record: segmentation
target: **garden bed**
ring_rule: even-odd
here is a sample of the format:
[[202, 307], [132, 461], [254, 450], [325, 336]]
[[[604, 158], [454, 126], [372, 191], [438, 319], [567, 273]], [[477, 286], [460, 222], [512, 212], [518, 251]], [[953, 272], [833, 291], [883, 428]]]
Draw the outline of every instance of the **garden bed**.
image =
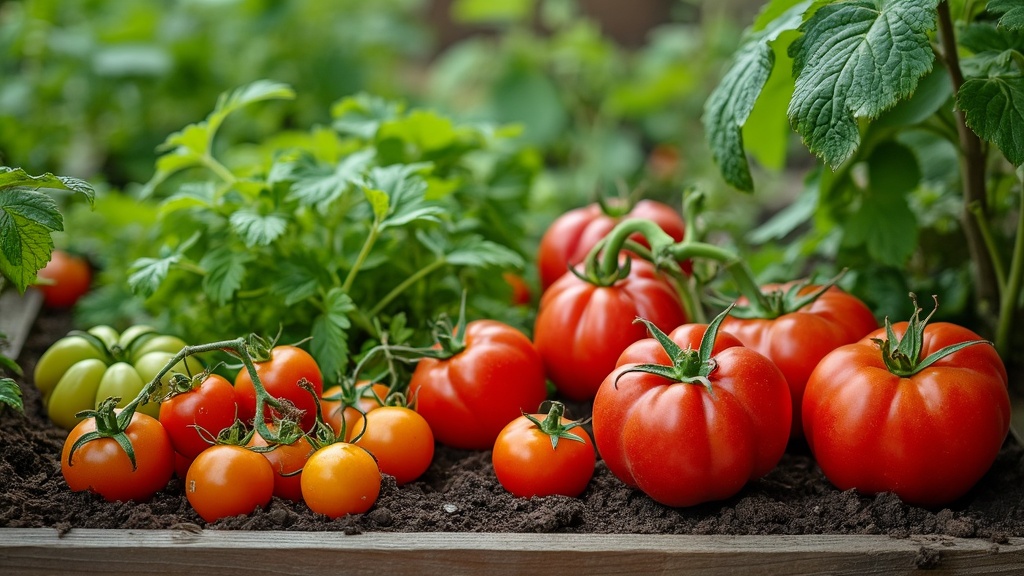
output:
[[[1009, 438], [991, 470], [967, 496], [948, 508], [930, 510], [906, 505], [893, 495], [864, 496], [830, 486], [803, 445], [793, 444], [776, 469], [725, 502], [680, 509], [668, 508], [621, 484], [600, 461], [593, 481], [582, 497], [513, 498], [498, 484], [487, 453], [439, 448], [430, 470], [419, 480], [400, 488], [386, 477], [379, 501], [368, 513], [331, 520], [311, 512], [303, 505], [276, 499], [264, 510], [207, 524], [189, 507], [177, 478], [147, 503], [108, 503], [89, 493], [70, 493], [60, 472], [59, 453], [66, 433], [47, 422], [39, 394], [23, 379], [25, 416], [6, 410], [0, 416], [0, 477], [5, 478], [0, 500], [0, 566], [19, 574], [49, 573], [79, 562], [82, 570], [108, 569], [113, 573], [171, 573], [203, 565], [214, 575], [250, 565], [253, 573], [319, 573], [329, 566], [352, 568], [355, 573], [379, 571], [382, 555], [387, 555], [389, 572], [445, 573], [462, 572], [523, 573], [554, 565], [594, 574], [677, 569], [731, 571], [743, 566], [775, 566], [778, 571], [848, 573], [897, 573], [908, 568], [941, 566], [966, 574], [1016, 570], [1024, 560], [1024, 446]], [[45, 311], [39, 317], [18, 359], [28, 375], [41, 352], [70, 328], [68, 315]], [[586, 404], [569, 404], [573, 416], [586, 416]], [[278, 548], [301, 550], [299, 559], [277, 553]]]

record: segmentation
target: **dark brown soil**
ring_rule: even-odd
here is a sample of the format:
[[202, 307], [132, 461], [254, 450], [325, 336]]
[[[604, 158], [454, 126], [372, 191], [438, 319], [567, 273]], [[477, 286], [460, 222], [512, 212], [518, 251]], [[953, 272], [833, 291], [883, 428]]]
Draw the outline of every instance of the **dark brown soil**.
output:
[[[557, 497], [518, 499], [506, 493], [496, 480], [488, 452], [458, 451], [439, 446], [433, 465], [421, 480], [400, 488], [387, 476], [378, 502], [369, 512], [332, 521], [309, 511], [303, 504], [274, 499], [267, 509], [207, 525], [189, 506], [177, 478], [147, 503], [108, 503], [89, 493], [71, 493], [60, 472], [59, 457], [65, 434], [46, 420], [37, 391], [24, 381], [26, 416], [3, 410], [0, 416], [0, 527], [54, 527], [63, 532], [78, 527], [135, 529], [198, 528], [261, 530], [431, 532], [435, 531], [722, 534], [881, 534], [899, 537], [922, 534], [988, 539], [1001, 544], [1011, 537], [1024, 537], [1024, 449], [1009, 439], [988, 475], [956, 505], [936, 511], [906, 505], [893, 495], [862, 496], [852, 491], [838, 491], [827, 482], [803, 445], [792, 446], [777, 468], [728, 501], [682, 509], [667, 508], [619, 482], [599, 461], [592, 484], [580, 498]], [[67, 316], [44, 312], [19, 361], [29, 374], [41, 351], [69, 329]], [[586, 406], [570, 406], [576, 417], [585, 415]]]

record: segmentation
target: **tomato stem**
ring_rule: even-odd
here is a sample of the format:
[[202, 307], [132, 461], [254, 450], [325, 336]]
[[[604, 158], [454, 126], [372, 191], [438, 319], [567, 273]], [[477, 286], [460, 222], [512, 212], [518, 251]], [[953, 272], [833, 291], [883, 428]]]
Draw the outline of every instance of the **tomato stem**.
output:
[[562, 419], [565, 411], [565, 407], [563, 403], [556, 401], [550, 401], [549, 410], [544, 420], [541, 420], [532, 414], [523, 413], [524, 417], [531, 422], [543, 433], [550, 437], [551, 445], [553, 450], [557, 448], [558, 441], [563, 438], [573, 441], [585, 443], [585, 440], [580, 436], [569, 431], [585, 424], [585, 420], [578, 420], [563, 424]]
[[1002, 292], [998, 321], [995, 338], [995, 345], [998, 353], [1004, 358], [1008, 358], [1010, 353], [1011, 337], [1014, 332], [1013, 328], [1019, 304], [1019, 298], [1024, 280], [1024, 233], [1020, 233], [1024, 228], [1024, 167], [1017, 169], [1017, 174], [1020, 181], [1019, 191], [1020, 207], [1018, 214], [1017, 232], [1011, 259], [1010, 267], [1005, 287]]

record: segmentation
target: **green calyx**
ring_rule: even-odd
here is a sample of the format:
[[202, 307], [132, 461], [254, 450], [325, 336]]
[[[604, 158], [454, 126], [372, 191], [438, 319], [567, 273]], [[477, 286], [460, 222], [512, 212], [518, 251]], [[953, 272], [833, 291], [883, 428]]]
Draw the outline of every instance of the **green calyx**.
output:
[[774, 290], [760, 291], [762, 297], [756, 300], [752, 299], [746, 304], [735, 308], [732, 313], [733, 317], [744, 319], [774, 319], [797, 311], [811, 304], [834, 286], [845, 274], [848, 270], [844, 270], [811, 292], [803, 295], [799, 294], [813, 282], [810, 278], [793, 284], [785, 289], [780, 288]]
[[666, 334], [647, 319], [639, 318], [635, 321], [644, 323], [653, 337], [659, 342], [671, 361], [671, 365], [649, 364], [638, 364], [620, 372], [616, 377], [615, 384], [625, 373], [640, 372], [657, 375], [673, 382], [700, 384], [711, 394], [715, 393], [709, 377], [717, 367], [717, 362], [711, 357], [718, 330], [725, 317], [729, 315], [733, 307], [730, 306], [712, 320], [701, 339], [699, 349], [695, 350], [691, 348], [683, 349]]
[[551, 401], [547, 415], [544, 420], [540, 420], [532, 414], [523, 413], [523, 416], [531, 422], [543, 433], [549, 436], [551, 441], [552, 449], [556, 449], [560, 439], [565, 439], [578, 442], [585, 443], [585, 440], [580, 436], [569, 431], [583, 425], [585, 421], [574, 421], [563, 424], [562, 420], [566, 406], [560, 402], [556, 401]]
[[136, 457], [133, 445], [125, 432], [134, 414], [134, 409], [121, 411], [119, 415], [114, 409], [120, 401], [121, 397], [108, 397], [100, 403], [96, 410], [84, 410], [75, 415], [79, 418], [95, 418], [96, 429], [79, 437], [69, 450], [68, 461], [69, 466], [74, 465], [74, 456], [78, 449], [89, 442], [103, 438], [110, 438], [116, 441], [125, 452], [131, 462], [133, 471], [137, 468]]
[[906, 378], [913, 376], [946, 356], [970, 346], [978, 344], [993, 344], [985, 340], [975, 340], [958, 343], [943, 348], [921, 359], [925, 328], [939, 307], [937, 297], [933, 296], [935, 307], [923, 320], [919, 317], [923, 310], [918, 306], [916, 295], [910, 293], [915, 309], [908, 323], [907, 329], [901, 338], [896, 335], [891, 322], [888, 318], [885, 319], [886, 339], [873, 338], [880, 349], [884, 363], [892, 374]]

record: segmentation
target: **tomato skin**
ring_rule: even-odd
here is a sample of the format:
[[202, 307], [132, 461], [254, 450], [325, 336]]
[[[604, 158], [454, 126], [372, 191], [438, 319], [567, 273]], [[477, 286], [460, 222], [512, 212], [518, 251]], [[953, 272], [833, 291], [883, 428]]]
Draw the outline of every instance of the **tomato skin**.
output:
[[[610, 471], [626, 484], [638, 488], [662, 504], [675, 507], [688, 506], [728, 498], [739, 492], [747, 482], [765, 475], [776, 466], [788, 445], [791, 403], [785, 379], [777, 367], [763, 355], [743, 346], [733, 335], [719, 331], [711, 354], [718, 366], [708, 375], [714, 393], [710, 393], [703, 385], [674, 382], [656, 375], [639, 372], [624, 373], [615, 384], [618, 375], [638, 363], [670, 364], [669, 359], [660, 344], [649, 338], [638, 341], [623, 351], [616, 368], [601, 385], [594, 400], [593, 427], [595, 443]], [[683, 348], [697, 349], [707, 326], [700, 324], [685, 324], [668, 335]]]
[[[505, 427], [496, 439], [492, 453], [492, 461], [497, 478], [504, 488], [517, 497], [526, 498], [537, 496], [562, 495], [576, 498], [586, 489], [594, 473], [596, 458], [594, 446], [589, 434], [581, 427], [575, 427], [570, 432], [582, 438], [583, 442], [565, 438], [559, 438], [556, 448], [552, 449], [550, 436], [539, 429], [536, 424], [524, 416], [520, 416]], [[545, 414], [533, 414], [540, 421], [544, 421]], [[571, 423], [570, 419], [561, 417], [562, 425]]]
[[426, 419], [419, 413], [409, 408], [401, 406], [383, 406], [366, 413], [366, 417], [357, 421], [352, 436], [356, 437], [361, 432], [365, 431], [355, 443], [370, 452], [377, 461], [380, 471], [395, 477], [397, 485], [401, 486], [417, 479], [428, 469], [433, 459], [435, 444], [433, 433]]
[[[316, 417], [316, 401], [306, 390], [297, 385], [302, 378], [307, 379], [312, 385], [317, 396], [321, 396], [323, 391], [323, 378], [315, 359], [306, 351], [295, 346], [281, 345], [273, 347], [268, 360], [255, 363], [256, 372], [265, 388], [270, 395], [282, 400], [288, 400], [304, 413], [301, 422], [302, 429], [308, 432], [313, 429]], [[243, 367], [236, 376], [234, 384], [239, 410], [239, 417], [245, 422], [252, 422], [256, 414], [256, 393], [248, 371]], [[266, 407], [265, 416], [269, 421], [272, 415], [272, 408]]]
[[529, 285], [521, 275], [510, 272], [504, 272], [502, 277], [510, 287], [512, 291], [511, 298], [511, 304], [518, 306], [525, 306], [530, 304], [532, 300], [532, 293]]
[[[803, 435], [801, 410], [805, 387], [812, 371], [824, 356], [841, 345], [853, 343], [878, 328], [878, 323], [870, 309], [855, 296], [833, 286], [810, 304], [798, 310], [773, 319], [745, 319], [728, 316], [720, 328], [733, 334], [746, 346], [770, 358], [785, 375], [790, 388], [793, 408], [793, 423], [790, 436], [797, 439]], [[762, 287], [763, 292], [779, 289], [785, 290], [794, 283], [781, 285], [769, 284]], [[821, 286], [809, 285], [798, 292], [802, 295], [818, 290]], [[748, 301], [742, 297], [737, 304], [742, 305]]]
[[564, 397], [579, 401], [593, 398], [605, 377], [613, 370], [618, 356], [630, 344], [647, 336], [646, 326], [633, 321], [638, 317], [647, 318], [664, 331], [669, 331], [687, 321], [683, 306], [673, 285], [663, 278], [648, 261], [633, 260], [628, 277], [608, 287], [595, 286], [568, 272], [547, 290], [542, 297], [534, 328], [535, 346], [543, 359], [545, 372]]
[[[991, 467], [1009, 429], [1010, 407], [1005, 366], [990, 344], [975, 344], [949, 355], [913, 376], [902, 378], [887, 371], [877, 344], [871, 338], [886, 338], [884, 327], [851, 344], [838, 348], [823, 359], [809, 378], [803, 401], [803, 418], [806, 440], [826, 477], [842, 490], [854, 488], [866, 494], [891, 491], [908, 503], [932, 507], [947, 504], [964, 495]], [[925, 328], [921, 358], [952, 344], [982, 339], [971, 330], [949, 323], [934, 323]], [[906, 332], [907, 322], [892, 326], [898, 338]]]
[[57, 249], [52, 252], [50, 261], [36, 274], [39, 278], [52, 281], [52, 284], [36, 284], [35, 286], [43, 295], [43, 302], [47, 307], [56, 308], [68, 308], [72, 306], [89, 291], [92, 279], [92, 269], [87, 260], [64, 251]]
[[485, 319], [469, 322], [466, 326], [465, 349], [447, 359], [425, 358], [419, 361], [410, 379], [409, 396], [415, 403], [415, 409], [427, 420], [437, 441], [455, 448], [474, 450], [490, 449], [501, 428], [525, 411], [532, 411], [545, 399], [547, 392], [542, 359], [527, 336], [515, 328], [497, 321]]
[[195, 388], [187, 392], [173, 396], [160, 404], [159, 419], [167, 430], [175, 451], [185, 459], [193, 459], [211, 445], [194, 426], [200, 427], [215, 438], [220, 431], [234, 423], [237, 408], [234, 388], [228, 380], [216, 374], [210, 374]]
[[362, 414], [381, 407], [390, 392], [390, 388], [386, 384], [361, 381], [355, 385], [361, 391], [355, 407], [351, 406], [342, 407], [342, 400], [326, 400], [325, 398], [341, 393], [341, 385], [332, 386], [325, 390], [321, 399], [321, 408], [324, 421], [333, 429], [335, 434], [341, 435], [344, 422], [345, 436], [344, 440], [349, 441], [354, 435], [356, 426], [362, 418]]
[[[302, 502], [301, 485], [302, 470], [314, 450], [306, 436], [302, 436], [290, 444], [279, 444], [272, 450], [260, 453], [271, 464], [274, 475], [274, 482], [273, 495], [296, 502]], [[258, 433], [254, 433], [248, 445], [250, 447], [267, 447], [269, 443]], [[268, 425], [272, 431], [276, 429], [272, 425]]]
[[309, 459], [303, 471], [301, 483], [303, 499], [313, 512], [325, 515], [333, 519], [349, 514], [366, 512], [374, 505], [379, 496], [381, 484], [381, 473], [373, 457], [364, 448], [348, 443], [340, 442], [325, 446], [315, 452]]
[[685, 223], [680, 214], [669, 205], [657, 201], [644, 199], [639, 201], [623, 216], [607, 215], [597, 202], [568, 211], [555, 219], [542, 236], [538, 250], [538, 265], [542, 290], [545, 291], [573, 266], [582, 262], [589, 251], [620, 221], [627, 218], [644, 218], [654, 222], [678, 242], [684, 238]]
[[90, 418], [81, 421], [71, 430], [64, 443], [61, 459], [61, 471], [71, 491], [88, 490], [98, 494], [108, 501], [147, 501], [157, 492], [165, 487], [174, 473], [174, 454], [168, 435], [158, 420], [148, 415], [135, 412], [125, 432], [133, 446], [136, 458], [136, 467], [133, 471], [129, 457], [113, 438], [101, 438], [87, 442], [78, 448], [73, 455], [73, 460], [69, 460], [70, 450], [79, 437], [96, 430], [96, 419]]
[[251, 513], [258, 507], [265, 507], [271, 500], [274, 487], [274, 473], [269, 462], [260, 454], [240, 446], [223, 444], [211, 446], [198, 455], [188, 469], [185, 480], [186, 497], [193, 508], [206, 522], [213, 522], [222, 518]]

